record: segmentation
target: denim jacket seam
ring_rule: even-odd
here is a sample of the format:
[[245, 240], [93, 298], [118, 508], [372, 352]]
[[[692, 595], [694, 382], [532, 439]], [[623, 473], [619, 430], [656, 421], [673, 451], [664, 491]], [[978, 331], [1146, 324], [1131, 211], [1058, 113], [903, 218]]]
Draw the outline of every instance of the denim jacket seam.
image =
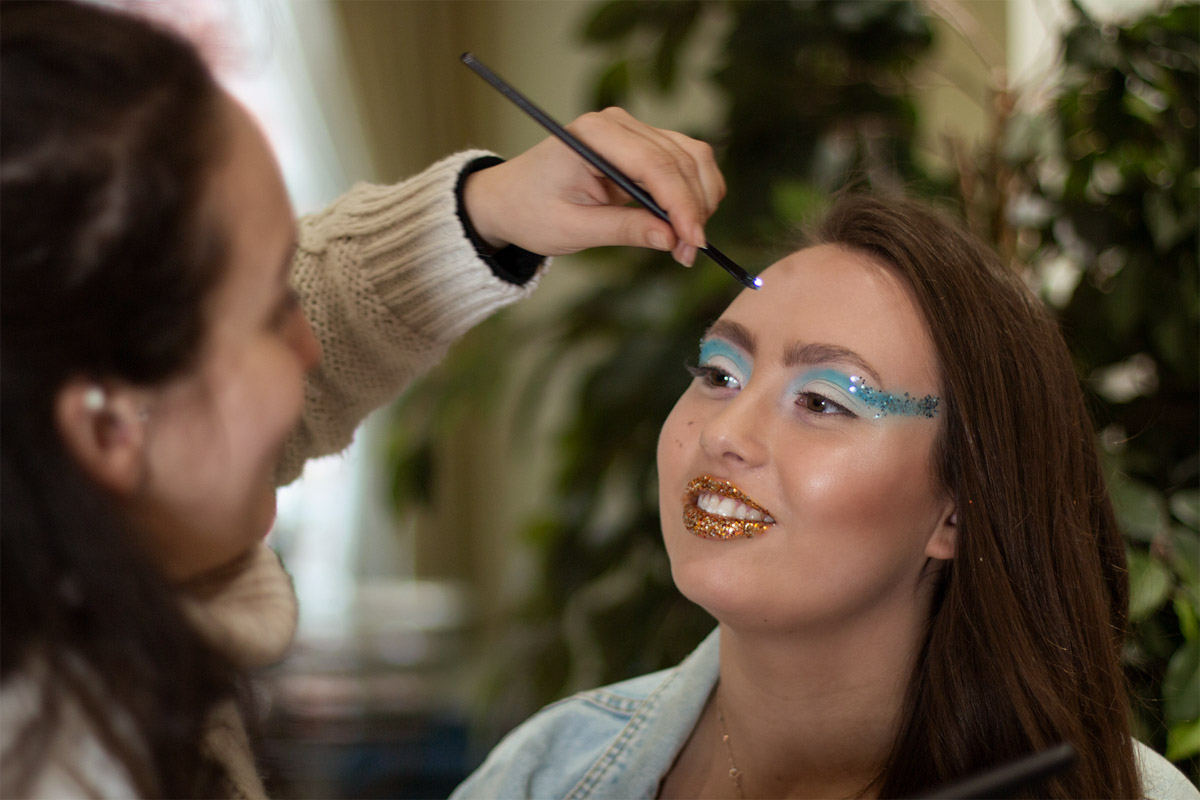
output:
[[579, 699], [586, 703], [594, 705], [606, 710], [619, 713], [632, 714], [636, 713], [639, 705], [645, 701], [609, 692], [593, 691], [580, 696]]
[[642, 728], [648, 719], [650, 710], [652, 710], [658, 697], [679, 674], [679, 669], [675, 669], [643, 700], [638, 702], [639, 707], [617, 738], [579, 780], [563, 800], [577, 800], [587, 797], [606, 772], [615, 764], [617, 759], [628, 743]]

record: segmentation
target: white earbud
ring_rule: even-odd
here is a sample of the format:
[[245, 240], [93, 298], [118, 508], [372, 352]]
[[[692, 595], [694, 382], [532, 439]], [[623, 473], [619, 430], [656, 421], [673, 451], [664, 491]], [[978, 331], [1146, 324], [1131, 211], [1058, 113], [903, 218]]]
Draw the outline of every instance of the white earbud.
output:
[[84, 392], [83, 399], [84, 408], [92, 412], [98, 412], [104, 409], [107, 403], [107, 398], [105, 390], [100, 385], [93, 385]]

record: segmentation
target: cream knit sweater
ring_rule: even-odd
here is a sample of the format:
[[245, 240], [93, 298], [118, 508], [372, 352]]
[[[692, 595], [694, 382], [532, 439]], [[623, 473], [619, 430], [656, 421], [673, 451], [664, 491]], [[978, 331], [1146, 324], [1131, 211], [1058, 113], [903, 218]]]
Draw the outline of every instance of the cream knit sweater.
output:
[[538, 277], [520, 286], [499, 278], [477, 254], [456, 213], [455, 184], [468, 162], [490, 154], [470, 150], [444, 160], [398, 186], [357, 186], [323, 212], [302, 221], [293, 281], [325, 354], [322, 362], [308, 378], [303, 422], [286, 451], [279, 478], [282, 484], [297, 478], [305, 459], [338, 451], [349, 445], [355, 428], [368, 412], [390, 400], [406, 385], [440, 360], [453, 342], [497, 310], [532, 293]]
[[[442, 160], [415, 177], [391, 186], [359, 184], [321, 213], [300, 220], [299, 246], [292, 278], [323, 351], [322, 364], [308, 376], [303, 420], [287, 446], [278, 477], [281, 484], [297, 478], [306, 459], [339, 451], [350, 443], [354, 430], [367, 413], [391, 399], [442, 358], [451, 344], [493, 312], [533, 292], [538, 276], [520, 285], [498, 278], [468, 238], [457, 214], [456, 185], [465, 166], [488, 153], [470, 150]], [[189, 618], [206, 637], [246, 668], [260, 667], [281, 660], [296, 630], [297, 606], [290, 579], [273, 553], [263, 546], [229, 582], [183, 599]], [[67, 709], [31, 791], [37, 797], [132, 797], [135, 790], [121, 763], [107, 752], [79, 709]], [[204, 746], [226, 768], [230, 797], [257, 798], [266, 796], [240, 718], [232, 705], [215, 709]], [[0, 691], [0, 752], [6, 751], [14, 736], [39, 710], [39, 683], [30, 676], [13, 678]]]

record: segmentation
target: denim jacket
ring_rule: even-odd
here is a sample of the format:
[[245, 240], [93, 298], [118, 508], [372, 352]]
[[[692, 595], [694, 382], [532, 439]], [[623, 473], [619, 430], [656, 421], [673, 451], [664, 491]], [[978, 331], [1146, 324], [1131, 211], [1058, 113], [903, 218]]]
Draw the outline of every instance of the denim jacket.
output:
[[678, 666], [598, 689], [583, 692], [547, 706], [508, 735], [489, 755], [482, 766], [455, 790], [451, 800], [518, 798], [560, 798], [573, 800], [654, 798], [661, 782], [697, 722], [718, 677], [718, 636], [715, 630]]
[[[514, 800], [519, 797], [540, 800], [582, 800], [655, 798], [662, 780], [690, 735], [719, 677], [719, 636], [715, 629], [687, 658], [676, 667], [571, 696], [545, 707], [502, 740], [481, 765], [452, 795], [450, 800]], [[1135, 740], [1135, 752], [1142, 778], [1143, 797], [1153, 800], [1200, 800], [1200, 793], [1169, 760]]]

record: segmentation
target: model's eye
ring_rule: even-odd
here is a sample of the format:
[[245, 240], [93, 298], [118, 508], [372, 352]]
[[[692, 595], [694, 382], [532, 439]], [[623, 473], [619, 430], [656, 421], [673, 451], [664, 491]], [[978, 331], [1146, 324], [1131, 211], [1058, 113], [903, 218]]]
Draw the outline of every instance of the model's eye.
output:
[[745, 387], [751, 376], [752, 363], [743, 351], [721, 338], [711, 338], [701, 342], [697, 366], [688, 368], [694, 376], [701, 378], [702, 385], [716, 389], [726, 389], [739, 390]]
[[796, 404], [807, 411], [815, 414], [830, 415], [842, 415], [855, 416], [849, 409], [825, 396], [811, 391], [804, 391], [797, 394]]
[[715, 388], [728, 389], [740, 389], [741, 385], [739, 380], [727, 371], [715, 366], [694, 366], [690, 365], [686, 368], [695, 377], [700, 379], [704, 385]]

